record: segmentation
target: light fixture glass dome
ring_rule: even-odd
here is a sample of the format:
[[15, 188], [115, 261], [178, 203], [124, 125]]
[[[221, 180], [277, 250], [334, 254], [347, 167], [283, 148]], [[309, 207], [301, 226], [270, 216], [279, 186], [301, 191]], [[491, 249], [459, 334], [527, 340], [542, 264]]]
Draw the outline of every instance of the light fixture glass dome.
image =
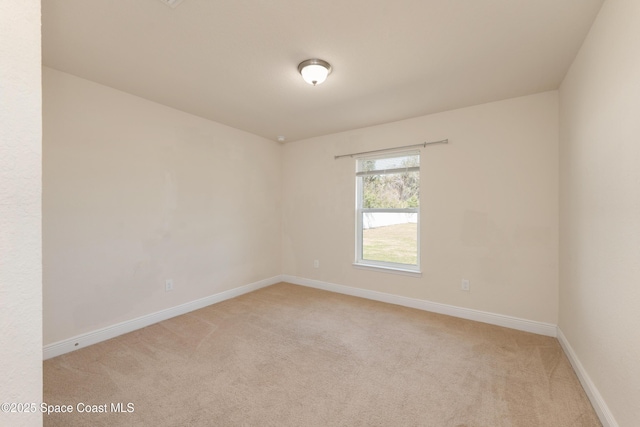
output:
[[331, 73], [332, 69], [331, 65], [327, 62], [319, 59], [311, 59], [303, 61], [299, 64], [298, 69], [304, 80], [308, 83], [314, 85], [320, 84], [326, 80], [327, 76]]

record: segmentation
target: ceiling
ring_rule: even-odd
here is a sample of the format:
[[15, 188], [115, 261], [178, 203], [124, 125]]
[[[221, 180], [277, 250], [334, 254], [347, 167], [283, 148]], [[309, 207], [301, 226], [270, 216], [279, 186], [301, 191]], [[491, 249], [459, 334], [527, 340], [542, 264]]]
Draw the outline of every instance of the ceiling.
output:
[[[174, 9], [159, 0], [47, 0], [42, 2], [43, 65], [68, 73], [273, 140], [282, 134], [288, 142], [472, 105], [557, 89], [604, 0], [184, 0]], [[333, 71], [325, 83], [315, 87], [303, 82], [296, 65], [308, 58], [320, 58], [332, 63]]]

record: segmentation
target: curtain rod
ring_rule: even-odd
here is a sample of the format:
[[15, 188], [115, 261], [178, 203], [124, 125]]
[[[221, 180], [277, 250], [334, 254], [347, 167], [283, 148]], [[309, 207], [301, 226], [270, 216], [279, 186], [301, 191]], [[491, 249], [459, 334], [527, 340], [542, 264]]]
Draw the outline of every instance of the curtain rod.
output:
[[345, 157], [351, 157], [359, 155], [369, 154], [374, 153], [383, 152], [408, 148], [419, 147], [426, 147], [426, 145], [442, 143], [448, 143], [448, 139], [441, 140], [410, 145], [392, 148], [382, 149], [363, 152], [354, 153], [334, 156], [334, 159], [337, 159]]

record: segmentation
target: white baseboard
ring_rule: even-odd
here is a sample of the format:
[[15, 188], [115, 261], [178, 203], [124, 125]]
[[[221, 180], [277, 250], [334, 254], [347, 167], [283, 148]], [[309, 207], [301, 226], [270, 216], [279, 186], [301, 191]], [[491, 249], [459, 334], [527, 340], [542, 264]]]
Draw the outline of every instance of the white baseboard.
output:
[[218, 293], [213, 295], [107, 327], [44, 346], [43, 355], [44, 360], [54, 357], [134, 331], [159, 322], [281, 282], [304, 286], [427, 311], [505, 327], [552, 337], [557, 337], [604, 427], [619, 427], [601, 395], [591, 380], [565, 336], [556, 325], [439, 303], [325, 282], [288, 275], [280, 275]]
[[290, 283], [329, 291], [423, 310], [510, 328], [552, 337], [557, 337], [557, 329], [556, 325], [539, 322], [428, 301], [320, 281], [287, 275], [281, 275], [266, 279], [163, 310], [80, 335], [44, 346], [43, 355], [44, 360], [104, 341], [115, 337], [159, 322], [180, 315], [283, 281]]
[[557, 337], [600, 420], [604, 427], [619, 427], [612, 414], [598, 390], [591, 380], [568, 341], [562, 332], [556, 325], [459, 307], [417, 299], [405, 297], [374, 291], [288, 275], [282, 275], [282, 281], [298, 285], [310, 287], [343, 294], [409, 307], [471, 320], [552, 337]]
[[282, 281], [290, 283], [373, 300], [394, 304], [461, 318], [505, 327], [547, 336], [556, 337], [557, 331], [557, 325], [486, 312], [423, 300], [341, 285], [287, 275], [282, 275]]
[[281, 281], [281, 275], [270, 278], [228, 290], [170, 308], [146, 315], [74, 337], [46, 345], [43, 349], [43, 360], [54, 357], [128, 333], [162, 321], [229, 299], [245, 294], [264, 287], [272, 285]]
[[606, 404], [595, 385], [590, 378], [567, 339], [558, 326], [557, 336], [560, 343], [582, 385], [603, 426], [604, 427], [618, 427], [618, 423], [614, 419], [613, 415]]

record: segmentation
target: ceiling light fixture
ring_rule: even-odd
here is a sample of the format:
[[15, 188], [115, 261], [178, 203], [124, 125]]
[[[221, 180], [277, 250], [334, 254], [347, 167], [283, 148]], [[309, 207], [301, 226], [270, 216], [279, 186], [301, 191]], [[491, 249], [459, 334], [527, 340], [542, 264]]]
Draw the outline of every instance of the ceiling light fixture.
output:
[[332, 69], [331, 65], [326, 61], [319, 59], [309, 59], [302, 62], [298, 65], [298, 70], [306, 82], [315, 86], [324, 82], [329, 74], [331, 73]]

